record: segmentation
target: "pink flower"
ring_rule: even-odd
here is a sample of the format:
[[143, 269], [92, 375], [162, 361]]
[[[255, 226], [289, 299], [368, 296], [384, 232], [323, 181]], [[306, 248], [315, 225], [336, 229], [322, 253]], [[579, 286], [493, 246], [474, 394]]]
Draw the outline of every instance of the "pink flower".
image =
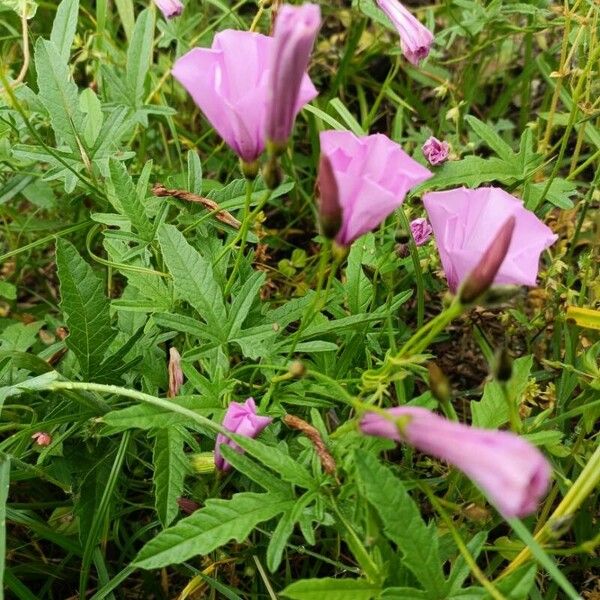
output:
[[[268, 425], [273, 421], [270, 417], [260, 416], [256, 414], [256, 406], [253, 398], [249, 398], [242, 404], [235, 402], [231, 402], [226, 412], [223, 422], [223, 427], [232, 432], [244, 436], [254, 438]], [[220, 451], [221, 444], [227, 444], [236, 451], [242, 454], [243, 450], [238, 445], [226, 436], [222, 434], [218, 434], [216, 440], [215, 452], [214, 457], [216, 467], [220, 470], [224, 471], [228, 470], [232, 467], [223, 457]]]
[[471, 190], [463, 187], [451, 190], [426, 194], [423, 200], [438, 246], [443, 268], [451, 291], [455, 292], [462, 281], [476, 267], [501, 228], [511, 216], [515, 217], [515, 225], [508, 251], [494, 279], [493, 283], [535, 286], [539, 265], [540, 254], [554, 243], [558, 237], [530, 211], [525, 209], [521, 201], [499, 188], [488, 187]]
[[410, 227], [413, 238], [416, 245], [420, 246], [426, 243], [429, 239], [433, 231], [427, 219], [423, 218], [417, 218], [410, 223]]
[[338, 197], [337, 201], [342, 211], [342, 223], [335, 239], [340, 245], [347, 246], [360, 236], [376, 227], [390, 214], [401, 205], [407, 192], [412, 188], [432, 176], [430, 172], [406, 154], [401, 147], [382, 134], [358, 137], [347, 131], [335, 131], [331, 130], [320, 133], [321, 151], [329, 161], [337, 187]]
[[429, 163], [435, 166], [444, 163], [448, 158], [450, 145], [447, 142], [439, 140], [431, 135], [422, 146], [423, 154]]
[[317, 4], [307, 4], [297, 7], [285, 4], [279, 10], [274, 29], [274, 38], [270, 69], [270, 81], [266, 112], [266, 134], [268, 140], [278, 146], [284, 146], [292, 132], [295, 118], [302, 105], [314, 98], [318, 94], [306, 73], [313, 45], [320, 26], [320, 10]]
[[523, 517], [535, 511], [540, 500], [548, 489], [551, 471], [551, 466], [540, 451], [528, 442], [516, 435], [508, 432], [479, 429], [450, 421], [423, 408], [413, 407], [395, 407], [386, 411], [395, 417], [407, 417], [407, 423], [401, 426], [402, 434], [396, 424], [375, 413], [367, 413], [361, 420], [360, 427], [363, 433], [406, 442], [423, 452], [454, 465], [476, 483], [505, 517]]
[[433, 40], [433, 34], [424, 26], [397, 0], [376, 0], [378, 6], [390, 19], [397, 30], [401, 41], [401, 48], [404, 55], [408, 61], [415, 65], [428, 56]]
[[165, 19], [170, 19], [177, 16], [181, 15], [184, 7], [183, 3], [179, 0], [154, 0], [156, 5], [162, 13]]
[[31, 437], [35, 442], [39, 446], [49, 446], [52, 442], [53, 438], [49, 433], [45, 432], [35, 432]]
[[[195, 48], [177, 60], [172, 71], [175, 78], [185, 87], [217, 132], [245, 163], [253, 163], [265, 149], [266, 108], [269, 89], [271, 58], [274, 48], [274, 39], [257, 33], [231, 30], [224, 30], [215, 36], [211, 48]], [[306, 75], [296, 105], [296, 112], [316, 95], [316, 90]]]

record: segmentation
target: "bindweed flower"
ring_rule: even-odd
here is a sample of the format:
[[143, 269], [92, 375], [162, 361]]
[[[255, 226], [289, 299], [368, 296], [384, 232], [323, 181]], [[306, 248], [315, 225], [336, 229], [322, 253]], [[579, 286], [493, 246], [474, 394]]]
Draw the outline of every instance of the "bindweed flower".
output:
[[410, 227], [413, 238], [416, 245], [420, 246], [426, 243], [429, 239], [433, 231], [427, 219], [423, 218], [417, 218], [410, 223]]
[[548, 489], [551, 471], [550, 465], [541, 452], [528, 442], [516, 435], [508, 432], [480, 429], [450, 421], [423, 408], [415, 407], [395, 407], [386, 411], [395, 418], [406, 418], [407, 422], [399, 428], [394, 422], [374, 413], [367, 413], [361, 420], [360, 427], [363, 433], [406, 442], [423, 452], [454, 465], [476, 483], [501, 513], [508, 518], [525, 516], [535, 511], [540, 500]]
[[407, 60], [414, 65], [418, 65], [420, 61], [424, 59], [428, 56], [433, 40], [433, 34], [412, 15], [409, 10], [405, 7], [397, 0], [376, 0], [378, 6], [389, 18], [397, 30], [400, 37], [402, 51]]
[[175, 17], [181, 15], [184, 7], [183, 3], [179, 0], [154, 0], [156, 5], [162, 13], [165, 19], [170, 19]]
[[450, 146], [447, 142], [439, 140], [431, 135], [422, 146], [422, 151], [424, 156], [431, 165], [435, 166], [444, 163], [448, 158]]
[[[320, 133], [321, 152], [326, 158], [330, 166], [337, 189], [337, 202], [341, 209], [342, 220], [340, 228], [335, 237], [335, 241], [342, 246], [348, 246], [357, 238], [376, 227], [402, 203], [407, 192], [412, 188], [432, 176], [430, 171], [415, 161], [403, 151], [401, 147], [382, 134], [357, 137], [352, 132], [331, 130]], [[320, 174], [320, 187], [323, 194], [323, 182]], [[328, 188], [333, 190], [333, 184], [329, 183]]]
[[44, 432], [35, 432], [31, 437], [39, 447], [40, 446], [44, 447], [49, 446], [52, 442], [53, 439], [50, 433]]
[[[297, 7], [285, 4], [279, 9], [275, 23], [273, 49], [271, 55], [269, 91], [267, 98], [266, 119], [266, 133], [268, 142], [276, 153], [282, 152], [292, 132], [295, 118], [302, 105], [313, 98], [309, 96], [314, 92], [308, 89], [306, 72], [314, 42], [320, 26], [320, 7], [315, 4], [307, 4]], [[304, 85], [304, 95], [300, 94]]]
[[[177, 60], [172, 71], [173, 75], [185, 88], [218, 133], [246, 165], [254, 165], [265, 148], [266, 107], [269, 89], [271, 58], [274, 50], [274, 38], [256, 33], [231, 30], [225, 30], [215, 35], [211, 48], [195, 48]], [[294, 115], [305, 104], [316, 96], [316, 90], [306, 74], [301, 84]]]
[[541, 252], [551, 246], [557, 238], [548, 227], [537, 218], [535, 214], [524, 207], [521, 201], [499, 188], [489, 187], [472, 189], [462, 188], [425, 194], [423, 201], [437, 242], [443, 268], [451, 291], [455, 293], [459, 286], [480, 262], [501, 228], [512, 215], [516, 220], [509, 247], [499, 269], [493, 278], [493, 284], [509, 284], [535, 286], [537, 277]]
[[[235, 402], [231, 402], [226, 412], [223, 422], [223, 427], [232, 432], [246, 437], [255, 438], [265, 427], [271, 423], [272, 419], [268, 417], [257, 415], [255, 402], [253, 398], [249, 398], [242, 404]], [[232, 467], [223, 457], [220, 450], [222, 444], [228, 445], [236, 451], [242, 454], [243, 450], [232, 440], [225, 435], [218, 434], [216, 440], [214, 459], [217, 469], [224, 471], [228, 470]]]

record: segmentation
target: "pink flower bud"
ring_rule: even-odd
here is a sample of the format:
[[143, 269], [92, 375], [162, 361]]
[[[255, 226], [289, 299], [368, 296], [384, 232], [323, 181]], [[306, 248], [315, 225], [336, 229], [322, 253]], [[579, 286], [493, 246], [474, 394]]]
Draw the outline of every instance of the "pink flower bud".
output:
[[426, 243], [429, 239], [433, 231], [427, 219], [423, 218], [417, 218], [410, 223], [410, 227], [413, 238], [416, 245], [420, 246]]
[[[284, 147], [292, 131], [295, 118], [303, 104], [316, 96], [316, 90], [306, 75], [311, 51], [320, 26], [320, 10], [317, 4], [307, 4], [297, 7], [285, 4], [279, 9], [274, 29], [274, 38], [271, 56], [269, 80], [270, 84], [267, 100], [266, 117], [266, 133], [268, 141], [277, 149]], [[303, 87], [304, 93], [300, 94]]]
[[428, 56], [433, 40], [433, 34], [424, 26], [397, 0], [376, 0], [378, 6], [390, 19], [397, 30], [401, 41], [401, 48], [404, 55], [408, 61], [415, 65]]
[[[272, 418], [257, 415], [256, 405], [253, 398], [249, 398], [242, 404], [235, 402], [231, 402], [226, 412], [223, 422], [223, 427], [232, 432], [247, 437], [254, 438], [268, 425], [272, 422]], [[222, 444], [228, 445], [239, 453], [244, 452], [239, 446], [225, 435], [218, 433], [216, 441], [214, 458], [217, 469], [224, 471], [228, 470], [232, 467], [223, 457], [220, 450]]]
[[374, 413], [367, 413], [361, 420], [360, 427], [363, 433], [409, 443], [420, 451], [452, 464], [475, 482], [505, 517], [523, 517], [534, 512], [549, 486], [551, 466], [540, 451], [528, 442], [516, 435], [508, 432], [480, 429], [447, 420], [423, 408], [415, 407], [395, 407], [386, 411], [397, 418], [405, 417], [409, 420], [400, 431], [394, 422]]
[[322, 234], [329, 239], [334, 239], [338, 233], [342, 224], [342, 209], [339, 202], [338, 189], [331, 163], [327, 157], [323, 153], [320, 158], [318, 178], [317, 181], [317, 192], [319, 220]]
[[183, 3], [179, 0], [154, 0], [156, 5], [162, 13], [165, 19], [170, 19], [177, 16], [181, 15], [184, 7]]
[[448, 158], [450, 145], [445, 141], [441, 141], [431, 135], [422, 146], [423, 154], [429, 163], [434, 166], [444, 163]]
[[169, 349], [169, 362], [168, 366], [169, 382], [169, 387], [167, 395], [170, 398], [177, 396], [184, 380], [184, 376], [181, 367], [181, 357], [178, 351], [174, 346]]
[[483, 254], [480, 260], [471, 273], [467, 277], [461, 287], [459, 293], [461, 302], [467, 304], [473, 302], [483, 294], [491, 286], [507, 255], [511, 242], [516, 222], [514, 215], [511, 215], [499, 229], [496, 235]]
[[53, 438], [49, 433], [45, 432], [35, 432], [31, 437], [35, 442], [39, 446], [44, 446], [42, 447], [49, 446], [52, 442]]

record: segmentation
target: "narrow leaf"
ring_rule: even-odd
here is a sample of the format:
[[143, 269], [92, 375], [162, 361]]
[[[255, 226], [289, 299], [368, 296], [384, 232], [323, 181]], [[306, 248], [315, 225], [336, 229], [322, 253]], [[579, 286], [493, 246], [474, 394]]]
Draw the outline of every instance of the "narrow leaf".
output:
[[324, 578], [322, 579], [308, 579], [296, 581], [285, 588], [281, 593], [282, 596], [295, 600], [370, 600], [378, 596], [382, 589], [375, 584], [359, 579], [344, 579]]
[[54, 43], [63, 61], [68, 62], [76, 30], [79, 7], [79, 0], [62, 0], [57, 9], [55, 18], [53, 24], [50, 40]]

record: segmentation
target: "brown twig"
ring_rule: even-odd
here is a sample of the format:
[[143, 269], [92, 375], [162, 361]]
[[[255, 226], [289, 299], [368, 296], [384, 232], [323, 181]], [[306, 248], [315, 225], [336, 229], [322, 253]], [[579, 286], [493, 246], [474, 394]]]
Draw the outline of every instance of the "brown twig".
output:
[[184, 190], [174, 189], [169, 189], [160, 183], [156, 183], [153, 187], [152, 191], [155, 196], [162, 197], [170, 196], [182, 200], [201, 204], [213, 213], [218, 220], [236, 229], [240, 229], [241, 223], [227, 211], [220, 208], [219, 205], [212, 200]]
[[317, 429], [305, 421], [291, 414], [286, 414], [283, 418], [284, 423], [289, 427], [301, 431], [312, 443], [323, 467], [324, 471], [330, 475], [336, 472], [336, 464], [334, 459], [330, 454]]

